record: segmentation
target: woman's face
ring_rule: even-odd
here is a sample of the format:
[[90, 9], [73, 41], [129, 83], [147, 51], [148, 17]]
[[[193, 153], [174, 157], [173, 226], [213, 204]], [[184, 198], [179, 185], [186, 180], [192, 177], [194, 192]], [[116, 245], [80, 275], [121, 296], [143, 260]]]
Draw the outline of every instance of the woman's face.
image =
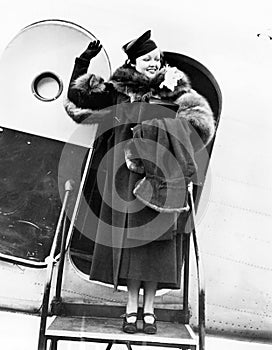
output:
[[150, 79], [154, 78], [157, 74], [161, 66], [161, 61], [160, 52], [159, 48], [157, 48], [152, 51], [144, 55], [137, 58], [136, 59], [135, 69], [139, 72], [143, 74]]

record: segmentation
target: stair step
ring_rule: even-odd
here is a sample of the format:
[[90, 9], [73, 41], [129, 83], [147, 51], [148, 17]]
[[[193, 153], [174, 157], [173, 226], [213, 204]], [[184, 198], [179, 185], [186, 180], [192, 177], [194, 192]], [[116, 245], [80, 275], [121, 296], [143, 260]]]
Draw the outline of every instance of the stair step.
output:
[[[127, 334], [122, 331], [122, 324], [123, 320], [119, 318], [87, 317], [71, 317], [55, 316], [52, 322], [47, 329], [45, 334], [47, 339], [64, 340], [73, 340], [103, 343], [126, 344], [129, 342], [132, 345], [145, 345], [158, 346], [175, 347], [188, 346], [195, 349], [197, 343], [195, 336], [189, 325], [159, 321], [157, 322], [158, 332], [154, 335], [148, 335], [143, 333], [140, 329], [138, 334]], [[138, 327], [140, 328], [143, 322], [138, 321]]]
[[[116, 303], [106, 303], [103, 305], [99, 303], [98, 304], [80, 303], [75, 303], [63, 302], [60, 309], [52, 304], [52, 314], [60, 316], [83, 317], [91, 317], [118, 318], [121, 314], [125, 313], [125, 305], [120, 304]], [[184, 311], [186, 310], [180, 309], [180, 305], [173, 304], [162, 305], [164, 304], [159, 304], [155, 306], [155, 313], [161, 321], [170, 322], [189, 323], [190, 314]], [[141, 315], [142, 309], [140, 306], [139, 311]]]

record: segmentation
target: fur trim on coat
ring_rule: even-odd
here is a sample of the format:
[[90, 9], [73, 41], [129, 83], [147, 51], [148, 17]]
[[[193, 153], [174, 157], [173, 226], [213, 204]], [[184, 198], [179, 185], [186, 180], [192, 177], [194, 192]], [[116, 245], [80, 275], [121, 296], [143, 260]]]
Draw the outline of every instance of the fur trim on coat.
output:
[[173, 92], [166, 87], [160, 88], [160, 84], [164, 81], [165, 73], [165, 69], [161, 70], [154, 79], [150, 80], [145, 76], [137, 71], [133, 68], [123, 66], [118, 68], [112, 76], [110, 81], [118, 92], [134, 97], [132, 101], [145, 101], [146, 96], [157, 96], [161, 99], [164, 99], [173, 102], [184, 93], [189, 91], [190, 87], [190, 83], [188, 78], [183, 72], [182, 77], [178, 82]]
[[99, 123], [103, 121], [103, 119], [111, 113], [111, 109], [109, 108], [98, 110], [87, 108], [83, 108], [77, 107], [74, 103], [67, 99], [66, 99], [64, 103], [64, 106], [68, 115], [77, 123], [84, 124], [88, 124], [86, 125], [92, 124]]
[[124, 65], [116, 70], [108, 82], [93, 74], [87, 73], [77, 78], [70, 87], [70, 90], [75, 92], [80, 95], [88, 101], [88, 108], [80, 108], [80, 106], [75, 106], [69, 99], [65, 103], [65, 108], [68, 114], [75, 122], [87, 124], [102, 122], [106, 116], [110, 115], [110, 107], [121, 102], [118, 99], [118, 93], [123, 96], [123, 101], [138, 102], [148, 102], [149, 98], [153, 97], [172, 102], [179, 105], [177, 117], [184, 118], [189, 121], [200, 137], [201, 142], [197, 142], [196, 151], [207, 145], [214, 135], [215, 128], [213, 114], [209, 104], [206, 99], [191, 88], [189, 78], [182, 72], [182, 78], [178, 81], [176, 86], [173, 91], [164, 86], [161, 89], [160, 85], [164, 81], [165, 73], [165, 69], [162, 69], [154, 79], [150, 80], [133, 68]]

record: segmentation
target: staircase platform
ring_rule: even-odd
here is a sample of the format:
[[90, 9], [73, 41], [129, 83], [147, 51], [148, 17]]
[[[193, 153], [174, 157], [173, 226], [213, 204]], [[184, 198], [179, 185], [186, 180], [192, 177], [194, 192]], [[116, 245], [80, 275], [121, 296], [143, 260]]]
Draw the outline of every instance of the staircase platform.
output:
[[91, 317], [77, 317], [55, 316], [49, 327], [47, 327], [45, 334], [46, 339], [50, 339], [55, 342], [59, 340], [88, 341], [87, 342], [105, 343], [109, 344], [107, 349], [114, 344], [126, 344], [129, 349], [131, 345], [138, 345], [153, 346], [196, 350], [197, 340], [190, 326], [185, 324], [157, 321], [158, 332], [154, 335], [148, 335], [142, 332], [142, 320], [138, 321], [139, 332], [135, 334], [128, 334], [121, 331], [123, 319], [119, 318]]
[[[80, 317], [112, 318], [118, 318], [126, 312], [126, 307], [124, 303], [118, 303], [106, 302], [103, 304], [99, 303], [95, 303], [95, 301], [92, 303], [81, 302], [77, 303], [73, 302], [62, 301], [61, 303], [57, 304], [52, 303], [51, 306], [52, 306], [51, 310], [53, 315], [63, 316]], [[183, 305], [171, 304], [155, 304], [155, 313], [160, 321], [178, 323], [188, 324], [190, 317], [190, 310], [187, 312], [181, 308]], [[142, 307], [139, 307], [138, 312], [140, 319], [142, 316]]]

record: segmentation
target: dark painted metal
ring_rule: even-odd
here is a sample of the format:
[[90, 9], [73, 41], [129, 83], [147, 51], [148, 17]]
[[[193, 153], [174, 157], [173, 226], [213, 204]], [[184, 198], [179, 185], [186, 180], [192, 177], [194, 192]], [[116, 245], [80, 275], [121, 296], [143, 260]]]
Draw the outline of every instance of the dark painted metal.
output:
[[50, 140], [46, 138], [6, 128], [0, 128], [0, 236], [0, 252], [10, 256], [25, 259], [30, 262], [44, 262], [44, 260], [49, 254], [61, 206], [61, 202], [58, 189], [58, 165], [63, 147], [63, 143], [55, 140]]
[[[47, 317], [48, 311], [49, 299], [50, 291], [50, 287], [51, 287], [49, 282], [48, 280], [45, 286], [42, 304], [42, 309], [40, 323], [39, 335], [38, 346], [38, 350], [46, 350], [46, 341], [45, 334]], [[52, 268], [51, 263], [49, 267], [48, 265], [48, 268]]]
[[[60, 315], [70, 316], [93, 317], [117, 318], [121, 315], [125, 313], [125, 305], [121, 305], [106, 303], [104, 305], [100, 304], [85, 304], [71, 303], [63, 302], [62, 304], [61, 313], [54, 312], [53, 308], [53, 314]], [[187, 315], [182, 308], [178, 309], [169, 309], [166, 304], [166, 309], [160, 308], [155, 308], [156, 314], [159, 320], [166, 322], [171, 322], [185, 324], [189, 316], [189, 310]], [[139, 308], [139, 319], [141, 319], [142, 309], [143, 308]]]
[[[83, 163], [86, 152], [86, 148], [16, 130], [0, 127], [0, 259], [20, 265], [36, 268], [46, 268], [45, 258], [49, 256], [62, 203], [65, 181], [70, 178], [77, 178], [78, 169]], [[59, 166], [63, 161], [64, 154], [69, 161], [62, 165], [61, 172]]]
[[[218, 83], [212, 73], [201, 63], [191, 57], [179, 53], [164, 51], [164, 58], [169, 65], [176, 67], [188, 75], [193, 89], [195, 90], [207, 99], [210, 105], [214, 115], [216, 129], [215, 134], [219, 124], [222, 107], [222, 94]], [[209, 157], [211, 156], [216, 135], [215, 136], [205, 149], [196, 154], [195, 159], [199, 167], [198, 176], [198, 180], [202, 182], [202, 186], [194, 186], [194, 199], [195, 207], [197, 210], [205, 179], [206, 173], [209, 165], [209, 161], [203, 162], [203, 156], [202, 152], [208, 153]]]
[[218, 121], [222, 108], [222, 94], [219, 86], [215, 78], [211, 72], [202, 64], [198, 61], [188, 56], [179, 53], [173, 52], [168, 52], [163, 52], [165, 59], [170, 66], [176, 67], [188, 75], [190, 79], [192, 87], [199, 93], [205, 97], [208, 101], [212, 109], [215, 116], [216, 121]]
[[50, 311], [52, 315], [63, 315], [64, 313], [64, 307], [61, 296], [57, 301], [56, 297], [54, 297], [52, 301], [51, 302], [50, 309], [52, 310]]

